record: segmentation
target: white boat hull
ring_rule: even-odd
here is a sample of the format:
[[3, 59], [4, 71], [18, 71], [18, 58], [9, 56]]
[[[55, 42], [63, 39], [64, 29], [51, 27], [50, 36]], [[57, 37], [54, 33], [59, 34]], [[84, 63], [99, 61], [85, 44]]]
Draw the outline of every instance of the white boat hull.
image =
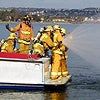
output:
[[62, 77], [61, 79], [53, 80], [50, 79], [50, 72], [51, 68], [50, 63], [50, 58], [42, 57], [44, 58], [41, 58], [37, 60], [31, 59], [33, 58], [27, 59], [21, 59], [5, 58], [0, 58], [0, 87], [12, 87], [10, 86], [15, 87], [29, 87], [27, 88], [34, 87], [43, 87], [48, 85], [52, 85], [56, 86], [60, 85], [64, 85], [71, 79], [71, 75], [67, 77]]

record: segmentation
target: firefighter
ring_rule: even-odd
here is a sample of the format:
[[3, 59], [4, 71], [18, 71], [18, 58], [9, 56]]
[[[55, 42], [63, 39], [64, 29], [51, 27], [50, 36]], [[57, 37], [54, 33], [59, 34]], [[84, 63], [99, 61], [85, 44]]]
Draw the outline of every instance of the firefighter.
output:
[[54, 37], [50, 35], [53, 35], [53, 26], [46, 26], [46, 28], [50, 30], [49, 33], [50, 31], [49, 35], [52, 37]]
[[9, 24], [6, 25], [6, 27], [10, 32], [14, 32], [18, 31], [18, 37], [19, 49], [19, 53], [26, 54], [29, 52], [30, 46], [31, 41], [34, 39], [34, 32], [32, 27], [30, 23], [31, 19], [28, 15], [25, 15], [22, 20], [22, 23], [18, 24], [16, 27], [12, 28], [9, 27]]
[[68, 54], [67, 50], [69, 49], [65, 46], [65, 45], [61, 43], [60, 45], [60, 49], [62, 52], [60, 63], [59, 73], [60, 71], [61, 73], [61, 77], [65, 77], [69, 75], [67, 64]]
[[62, 35], [60, 31], [61, 31], [61, 29], [59, 25], [54, 25], [53, 27], [54, 29], [53, 36], [54, 34], [53, 38], [53, 42], [52, 55], [52, 63], [51, 67], [52, 65], [51, 70], [51, 74], [50, 78], [53, 79], [58, 79], [61, 75], [61, 65], [60, 67], [61, 63], [62, 55], [63, 53], [60, 49], [60, 43], [61, 45], [63, 38], [64, 40], [64, 35]]
[[41, 57], [45, 55], [44, 48], [44, 47], [41, 42], [37, 40], [37, 42], [36, 40], [32, 46], [34, 51], [34, 54], [39, 55], [37, 56]]
[[44, 32], [45, 27], [42, 28], [41, 27], [37, 34], [32, 43], [33, 43], [32, 46], [34, 53], [35, 54], [41, 57], [45, 55], [44, 48], [44, 47], [41, 41], [40, 42], [40, 38]]
[[15, 39], [17, 39], [17, 35], [14, 33], [10, 33], [10, 34], [7, 39], [8, 40], [4, 40], [6, 41], [2, 44], [1, 48], [1, 52], [5, 52], [14, 53], [15, 52], [14, 49], [14, 44], [15, 46], [14, 42], [15, 44]]
[[48, 53], [47, 53], [53, 46], [53, 42], [51, 38], [51, 29], [50, 28], [46, 28], [40, 38], [40, 40], [43, 44], [45, 50], [45, 54], [47, 54], [47, 55], [44, 56], [49, 56]]
[[[67, 64], [68, 54], [67, 50], [68, 52], [68, 48], [66, 46], [66, 44], [65, 46], [62, 42], [60, 45], [60, 50], [63, 52], [61, 56], [61, 59], [60, 64], [61, 62], [60, 69], [61, 74], [64, 78], [65, 77], [69, 75]], [[62, 36], [65, 36], [66, 35], [66, 31], [65, 28], [61, 28], [61, 32]]]

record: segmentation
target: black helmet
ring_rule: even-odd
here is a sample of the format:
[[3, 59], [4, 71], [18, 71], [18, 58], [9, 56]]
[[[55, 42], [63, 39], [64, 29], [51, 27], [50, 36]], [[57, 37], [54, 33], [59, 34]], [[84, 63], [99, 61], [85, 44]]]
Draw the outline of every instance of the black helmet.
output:
[[24, 21], [30, 21], [32, 19], [27, 15], [26, 14], [23, 18]]

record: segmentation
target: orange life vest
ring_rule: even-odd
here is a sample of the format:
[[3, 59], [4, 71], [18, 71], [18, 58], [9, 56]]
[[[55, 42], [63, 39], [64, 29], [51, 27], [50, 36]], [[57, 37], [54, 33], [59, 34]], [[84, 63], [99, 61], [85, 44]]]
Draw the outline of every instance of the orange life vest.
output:
[[21, 25], [20, 23], [20, 28], [18, 32], [18, 35], [19, 39], [23, 40], [28, 41], [32, 40], [33, 36], [33, 34], [32, 27], [30, 27], [27, 25], [23, 23]]

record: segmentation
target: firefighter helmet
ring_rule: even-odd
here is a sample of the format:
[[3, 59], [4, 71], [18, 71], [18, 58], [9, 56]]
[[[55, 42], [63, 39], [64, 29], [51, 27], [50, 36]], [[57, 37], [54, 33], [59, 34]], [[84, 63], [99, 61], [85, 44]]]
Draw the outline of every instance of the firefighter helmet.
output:
[[52, 32], [53, 31], [53, 27], [51, 26], [49, 26], [45, 27], [50, 30]]
[[18, 36], [14, 33], [10, 33], [10, 36], [9, 34], [8, 39], [16, 39], [17, 37]]
[[59, 29], [60, 31], [60, 26], [58, 25], [54, 25], [53, 28], [54, 30], [58, 30]]
[[61, 33], [65, 33], [66, 35], [66, 29], [65, 28], [61, 28]]

